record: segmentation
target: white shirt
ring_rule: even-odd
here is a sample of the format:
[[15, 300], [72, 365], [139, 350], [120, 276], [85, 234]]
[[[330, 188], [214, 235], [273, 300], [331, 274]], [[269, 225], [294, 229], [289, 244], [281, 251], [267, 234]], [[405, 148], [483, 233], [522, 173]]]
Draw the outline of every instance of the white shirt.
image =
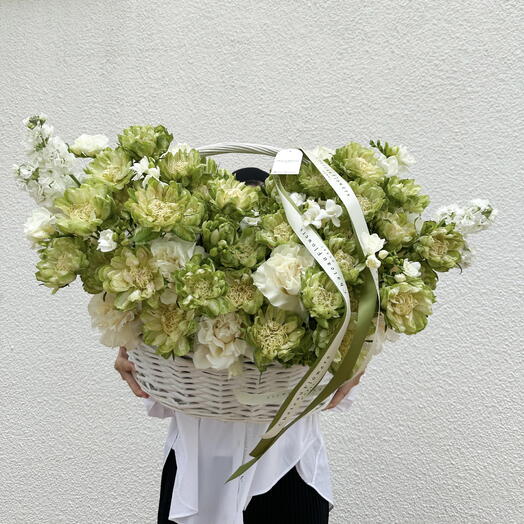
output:
[[[258, 461], [240, 477], [225, 484], [226, 479], [241, 465], [251, 459], [249, 452], [256, 446], [269, 423], [243, 422], [228, 422], [210, 418], [189, 415], [166, 408], [151, 398], [144, 399], [148, 415], [162, 418], [171, 417], [164, 449], [164, 462], [172, 448], [176, 454], [177, 470], [172, 496], [169, 519], [180, 524], [243, 524], [242, 513], [253, 496], [267, 492], [284, 475], [295, 466], [302, 479], [316, 490], [333, 508], [333, 499], [328, 462], [324, 443], [319, 425], [320, 412], [309, 414], [290, 427]], [[354, 398], [358, 385], [353, 387], [350, 393], [333, 411], [340, 411], [348, 409]]]

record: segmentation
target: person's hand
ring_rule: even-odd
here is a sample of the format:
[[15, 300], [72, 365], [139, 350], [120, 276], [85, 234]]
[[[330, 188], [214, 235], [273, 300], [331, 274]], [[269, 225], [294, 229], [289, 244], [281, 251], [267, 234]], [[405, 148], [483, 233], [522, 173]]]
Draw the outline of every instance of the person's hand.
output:
[[335, 407], [348, 395], [350, 391], [354, 386], [358, 384], [364, 372], [363, 370], [349, 381], [341, 386], [334, 394], [331, 400], [328, 405], [323, 410], [331, 409]]
[[132, 374], [132, 371], [134, 371], [134, 364], [128, 360], [128, 355], [125, 347], [121, 346], [117, 355], [115, 362], [114, 367], [124, 381], [126, 381], [129, 387], [137, 397], [147, 398], [150, 396], [142, 390]]

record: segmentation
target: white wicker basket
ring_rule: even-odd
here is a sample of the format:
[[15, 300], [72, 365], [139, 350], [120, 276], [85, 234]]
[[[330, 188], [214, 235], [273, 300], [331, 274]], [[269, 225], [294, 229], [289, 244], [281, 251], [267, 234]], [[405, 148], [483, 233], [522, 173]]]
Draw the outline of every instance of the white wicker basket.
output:
[[[228, 372], [214, 369], [196, 369], [190, 356], [166, 359], [155, 353], [154, 349], [143, 344], [136, 349], [128, 351], [130, 360], [134, 362], [136, 371], [135, 378], [146, 393], [165, 406], [188, 414], [233, 421], [247, 421], [266, 422], [272, 420], [286, 396], [300, 380], [307, 370], [306, 366], [294, 366], [287, 368], [279, 364], [270, 365], [262, 375], [252, 362], [245, 362], [243, 375], [228, 379]], [[271, 146], [243, 143], [211, 144], [197, 149], [204, 156], [228, 153], [248, 153], [275, 156], [280, 149]], [[321, 382], [320, 386], [326, 384], [331, 377], [328, 373]], [[317, 406], [316, 411], [322, 408], [328, 403], [328, 399]], [[307, 407], [308, 402], [313, 396], [304, 402], [303, 408]]]

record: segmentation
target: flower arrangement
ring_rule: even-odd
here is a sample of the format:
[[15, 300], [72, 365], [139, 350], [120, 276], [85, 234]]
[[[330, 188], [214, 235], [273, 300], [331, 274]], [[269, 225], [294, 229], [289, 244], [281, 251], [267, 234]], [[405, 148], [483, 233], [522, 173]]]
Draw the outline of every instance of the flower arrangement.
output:
[[[25, 224], [25, 234], [38, 251], [36, 279], [55, 293], [79, 277], [86, 292], [93, 295], [88, 308], [94, 326], [101, 329], [103, 345], [135, 347], [143, 340], [165, 358], [189, 355], [197, 368], [227, 369], [230, 377], [242, 373], [242, 362], [252, 360], [262, 372], [271, 364], [311, 366], [335, 334], [345, 307], [342, 295], [297, 236], [286, 217], [273, 175], [269, 175], [263, 186], [248, 186], [188, 145], [172, 143], [173, 136], [162, 126], [131, 126], [120, 134], [114, 148], [104, 135], [82, 135], [69, 145], [56, 136], [42, 114], [26, 119], [28, 161], [14, 167], [16, 178], [38, 205]], [[378, 271], [381, 309], [374, 321], [382, 326], [382, 335], [415, 334], [427, 327], [440, 274], [469, 265], [472, 252], [470, 235], [491, 225], [497, 212], [486, 200], [473, 200], [463, 208], [455, 205], [440, 208], [433, 220], [420, 217], [430, 200], [412, 178], [404, 178], [415, 161], [404, 147], [371, 141], [368, 147], [352, 142], [335, 150], [317, 148], [315, 154], [347, 181], [357, 198], [369, 228], [359, 251], [351, 222], [336, 193], [312, 163], [303, 163], [297, 175], [283, 177], [283, 183], [305, 224], [313, 226], [335, 258], [347, 284], [353, 305], [358, 304], [362, 290], [362, 273], [368, 267]], [[352, 319], [331, 367], [335, 369], [350, 345], [354, 323]]]

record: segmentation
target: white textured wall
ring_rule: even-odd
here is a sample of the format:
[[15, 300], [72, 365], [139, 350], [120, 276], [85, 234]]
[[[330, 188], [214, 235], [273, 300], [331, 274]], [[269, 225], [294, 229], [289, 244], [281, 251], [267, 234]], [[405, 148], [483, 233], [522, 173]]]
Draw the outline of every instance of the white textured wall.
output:
[[[349, 417], [327, 415], [325, 425], [337, 499], [331, 523], [523, 523], [523, 431], [522, 274], [521, 223], [523, 106], [518, 83], [522, 81], [522, 3], [517, 1], [379, 1], [223, 2], [101, 1], [0, 1], [0, 6], [0, 114], [1, 218], [0, 517], [1, 523], [151, 523], [155, 519], [165, 422], [146, 418], [140, 401], [131, 396], [112, 368], [114, 352], [99, 346], [86, 317], [86, 298], [77, 285], [54, 296], [33, 281], [35, 257], [22, 237], [21, 226], [32, 206], [27, 196], [16, 190], [9, 168], [20, 157], [21, 118], [43, 110], [63, 137], [69, 141], [81, 132], [113, 134], [132, 123], [164, 123], [179, 140], [197, 145], [224, 140], [240, 140], [283, 145], [339, 145], [351, 139], [383, 138], [409, 145], [419, 160], [414, 174], [432, 196], [433, 208], [451, 200], [479, 196], [492, 198], [501, 212], [497, 227], [475, 239], [482, 255], [474, 269], [444, 276], [429, 330], [390, 347], [370, 365], [359, 399]], [[254, 159], [229, 159], [229, 167], [248, 165]]]

